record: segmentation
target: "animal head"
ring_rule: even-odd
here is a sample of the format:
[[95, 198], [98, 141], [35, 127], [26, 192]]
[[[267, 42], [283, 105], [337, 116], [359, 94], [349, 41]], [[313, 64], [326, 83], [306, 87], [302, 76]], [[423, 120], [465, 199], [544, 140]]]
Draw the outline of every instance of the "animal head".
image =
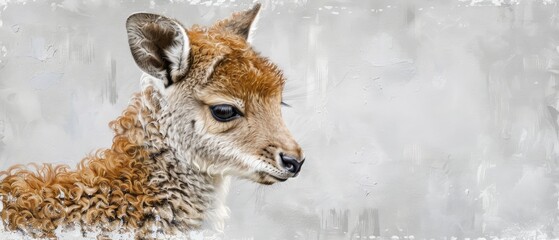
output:
[[264, 184], [272, 184], [279, 181], [283, 181], [298, 174], [304, 161], [303, 151], [285, 125], [281, 115], [282, 93], [285, 80], [277, 66], [262, 56], [251, 47], [249, 40], [261, 5], [257, 3], [252, 9], [242, 12], [234, 13], [230, 18], [219, 21], [210, 27], [193, 26], [188, 30], [176, 20], [155, 14], [141, 13], [134, 14], [129, 17], [126, 24], [131, 52], [138, 66], [146, 73], [152, 76], [160, 85], [162, 113], [159, 118], [160, 130], [165, 137], [166, 144], [171, 147], [182, 163], [191, 165], [202, 171], [212, 174], [229, 174], [252, 180]]

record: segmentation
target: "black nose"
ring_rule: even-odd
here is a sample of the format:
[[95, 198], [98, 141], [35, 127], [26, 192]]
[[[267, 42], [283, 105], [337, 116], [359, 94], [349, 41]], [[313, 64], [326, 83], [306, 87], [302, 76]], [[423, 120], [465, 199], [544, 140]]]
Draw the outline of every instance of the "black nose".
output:
[[304, 163], [304, 159], [300, 161], [298, 161], [294, 158], [290, 156], [280, 153], [280, 157], [285, 170], [289, 171], [289, 172], [297, 174], [300, 170], [303, 163]]

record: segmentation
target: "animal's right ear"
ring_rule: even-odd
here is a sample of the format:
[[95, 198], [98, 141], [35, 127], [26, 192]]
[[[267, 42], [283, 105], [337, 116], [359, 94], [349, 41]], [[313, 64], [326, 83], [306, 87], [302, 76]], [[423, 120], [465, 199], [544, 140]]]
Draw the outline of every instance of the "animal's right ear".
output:
[[146, 73], [156, 78], [161, 79], [166, 87], [180, 80], [186, 76], [188, 70], [190, 46], [188, 36], [183, 26], [174, 20], [159, 15], [146, 13], [136, 13], [127, 18], [126, 25], [129, 45], [134, 59], [138, 66]]

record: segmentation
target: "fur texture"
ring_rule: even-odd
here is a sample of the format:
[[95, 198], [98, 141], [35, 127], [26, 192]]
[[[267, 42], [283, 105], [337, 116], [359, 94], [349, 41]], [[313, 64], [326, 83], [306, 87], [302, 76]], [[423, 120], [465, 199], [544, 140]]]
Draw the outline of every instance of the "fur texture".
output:
[[[115, 134], [112, 146], [87, 157], [73, 170], [66, 166], [36, 165], [34, 171], [21, 166], [15, 166], [0, 173], [0, 194], [3, 206], [1, 217], [8, 230], [22, 231], [32, 236], [54, 238], [57, 227], [78, 227], [86, 231], [99, 229], [103, 232], [120, 231], [133, 231], [138, 238], [156, 238], [158, 233], [170, 235], [202, 228], [202, 223], [209, 223], [216, 229], [221, 229], [228, 209], [223, 205], [229, 185], [229, 177], [234, 176], [265, 184], [272, 184], [297, 175], [287, 170], [280, 158], [286, 154], [303, 162], [303, 152], [282, 122], [280, 105], [284, 79], [276, 66], [253, 50], [247, 42], [252, 22], [257, 15], [260, 4], [250, 10], [238, 13], [208, 28], [195, 26], [187, 30], [175, 20], [152, 14], [134, 14], [127, 20], [127, 28], [131, 51], [139, 67], [148, 74], [142, 77], [142, 91], [134, 95], [122, 115], [109, 124]], [[228, 104], [242, 112], [242, 116], [228, 122], [218, 121], [212, 116], [211, 105]]]

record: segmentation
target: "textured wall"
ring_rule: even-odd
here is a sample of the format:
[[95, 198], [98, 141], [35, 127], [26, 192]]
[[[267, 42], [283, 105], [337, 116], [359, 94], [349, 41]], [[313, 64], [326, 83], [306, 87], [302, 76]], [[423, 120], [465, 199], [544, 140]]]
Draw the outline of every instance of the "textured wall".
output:
[[[264, 6], [254, 40], [255, 47], [283, 68], [289, 79], [284, 100], [294, 107], [284, 109], [285, 120], [306, 151], [307, 161], [299, 177], [268, 188], [244, 181], [234, 181], [228, 200], [232, 215], [225, 233], [226, 239], [357, 239], [377, 237], [392, 238], [492, 237], [559, 238], [559, 143], [558, 139], [559, 79], [559, 7], [556, 1], [461, 0], [399, 1], [382, 0], [352, 1], [261, 0]], [[185, 25], [206, 24], [252, 5], [252, 1], [213, 0], [167, 1], [0, 1], [0, 170], [17, 163], [40, 162], [75, 164], [86, 154], [97, 148], [110, 146], [111, 136], [107, 123], [119, 114], [133, 92], [139, 90], [140, 71], [135, 65], [128, 49], [124, 21], [132, 12], [145, 11], [164, 14], [181, 20]]]

